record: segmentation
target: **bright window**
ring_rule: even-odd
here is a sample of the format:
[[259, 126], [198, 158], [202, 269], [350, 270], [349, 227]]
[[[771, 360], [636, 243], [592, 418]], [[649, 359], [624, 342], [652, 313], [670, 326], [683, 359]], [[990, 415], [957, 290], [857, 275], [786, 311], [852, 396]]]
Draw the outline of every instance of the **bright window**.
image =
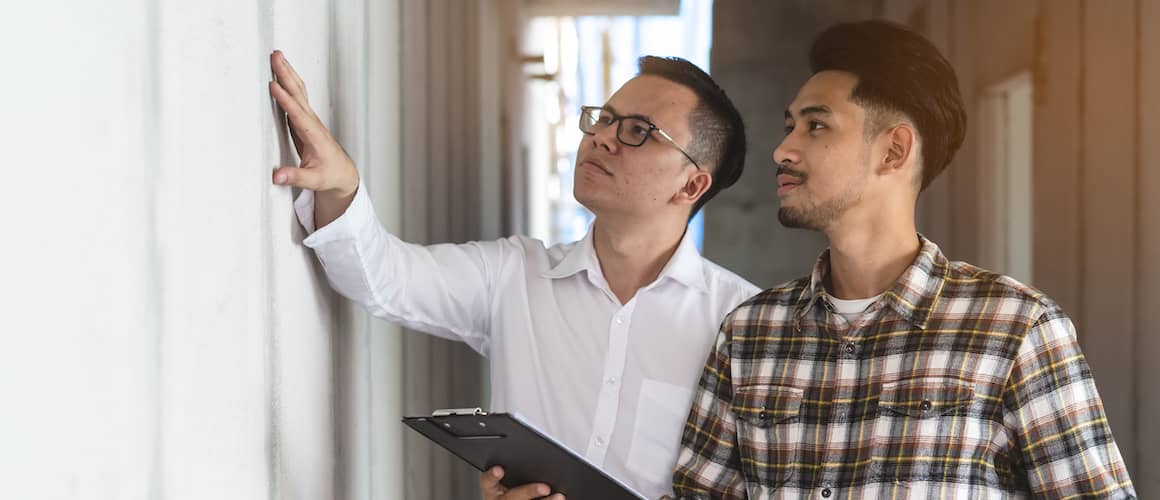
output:
[[[594, 216], [572, 197], [573, 172], [577, 150], [582, 134], [577, 127], [580, 106], [603, 104], [613, 91], [635, 75], [639, 57], [646, 55], [682, 57], [708, 71], [711, 30], [712, 0], [682, 0], [678, 16], [568, 17], [539, 17], [532, 20], [528, 33], [533, 45], [543, 48], [545, 74], [556, 74], [555, 80], [533, 80], [530, 91], [532, 118], [534, 145], [529, 149], [530, 235], [551, 244], [574, 241], [583, 238]], [[703, 217], [700, 213], [689, 226], [700, 249], [703, 231]]]

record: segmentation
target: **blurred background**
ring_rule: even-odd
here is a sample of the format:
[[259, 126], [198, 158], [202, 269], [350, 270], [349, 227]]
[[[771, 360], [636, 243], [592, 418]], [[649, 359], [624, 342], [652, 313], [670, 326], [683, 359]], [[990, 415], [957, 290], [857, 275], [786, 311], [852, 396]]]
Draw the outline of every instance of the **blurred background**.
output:
[[927, 35], [955, 65], [970, 114], [967, 140], [953, 164], [920, 198], [919, 228], [950, 256], [1012, 275], [1047, 292], [1071, 314], [1140, 497], [1160, 496], [1160, 338], [1147, 326], [1160, 298], [1160, 93], [1160, 0], [260, 0], [253, 2], [108, 1], [6, 4], [0, 20], [0, 139], [6, 220], [0, 250], [0, 492], [3, 498], [167, 499], [315, 499], [478, 498], [476, 473], [424, 440], [405, 433], [399, 417], [445, 407], [487, 406], [487, 382], [481, 359], [466, 347], [417, 335], [369, 317], [330, 291], [291, 211], [292, 191], [269, 185], [271, 168], [296, 161], [281, 120], [267, 93], [269, 51], [280, 47], [307, 82], [315, 110], [358, 164], [384, 225], [411, 242], [456, 242], [522, 233], [553, 243], [581, 238], [592, 218], [570, 195], [579, 106], [600, 103], [635, 72], [641, 54], [682, 56], [709, 70], [742, 111], [749, 133], [749, 155], [743, 180], [717, 197], [691, 225], [705, 256], [765, 287], [806, 274], [825, 244], [821, 235], [779, 227], [771, 153], [783, 135], [782, 112], [808, 74], [805, 55], [815, 34], [835, 22], [881, 17], [903, 23]]

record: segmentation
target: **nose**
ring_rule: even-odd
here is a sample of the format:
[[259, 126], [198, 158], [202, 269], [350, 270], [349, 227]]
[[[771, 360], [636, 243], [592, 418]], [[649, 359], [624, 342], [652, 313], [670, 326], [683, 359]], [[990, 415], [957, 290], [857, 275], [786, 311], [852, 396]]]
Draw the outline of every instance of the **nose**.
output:
[[610, 126], [598, 127], [591, 136], [594, 146], [614, 154], [618, 151], [620, 144], [616, 137], [618, 124], [614, 124]]
[[774, 163], [779, 165], [784, 164], [794, 165], [800, 162], [801, 158], [801, 152], [792, 134], [786, 136], [773, 152], [773, 159]]

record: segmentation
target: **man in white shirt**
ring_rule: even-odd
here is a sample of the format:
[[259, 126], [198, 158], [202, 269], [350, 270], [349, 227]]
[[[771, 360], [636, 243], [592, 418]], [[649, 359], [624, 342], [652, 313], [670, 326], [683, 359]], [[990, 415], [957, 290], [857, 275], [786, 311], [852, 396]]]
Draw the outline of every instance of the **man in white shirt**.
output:
[[[585, 134], [578, 151], [573, 194], [597, 217], [584, 240], [545, 248], [543, 242], [520, 236], [493, 241], [423, 246], [406, 243], [386, 232], [377, 220], [355, 165], [311, 111], [303, 83], [279, 51], [270, 58], [276, 78], [269, 90], [288, 117], [302, 167], [281, 167], [272, 174], [274, 183], [305, 188], [294, 207], [309, 235], [303, 243], [315, 250], [333, 287], [377, 316], [435, 336], [461, 341], [488, 358], [492, 384], [491, 411], [515, 411], [598, 466], [653, 499], [671, 490], [671, 473], [695, 386], [719, 325], [727, 313], [758, 290], [752, 284], [701, 257], [686, 231], [687, 220], [717, 192], [737, 181], [743, 169], [745, 138], [740, 115], [722, 90], [705, 73], [683, 59], [641, 58], [639, 75], [620, 88], [602, 107], [584, 107], [580, 127]], [[502, 468], [483, 473], [480, 484], [488, 498], [520, 499], [547, 496], [547, 485], [533, 484], [507, 491], [499, 484]]]

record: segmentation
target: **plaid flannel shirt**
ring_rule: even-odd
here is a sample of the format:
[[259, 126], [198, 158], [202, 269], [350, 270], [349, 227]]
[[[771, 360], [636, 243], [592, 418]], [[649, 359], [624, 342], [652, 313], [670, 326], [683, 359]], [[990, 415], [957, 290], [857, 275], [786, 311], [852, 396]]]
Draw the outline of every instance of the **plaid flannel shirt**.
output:
[[1135, 492], [1108, 425], [1102, 404], [1068, 316], [1047, 296], [1012, 279], [959, 262], [948, 262], [936, 245], [920, 236], [921, 252], [896, 283], [853, 324], [833, 311], [821, 281], [828, 271], [828, 252], [822, 255], [811, 276], [762, 292], [737, 308], [725, 321], [705, 367], [684, 432], [674, 479], [675, 495], [680, 498], [775, 498], [866, 499], [889, 498], [1135, 498]]

